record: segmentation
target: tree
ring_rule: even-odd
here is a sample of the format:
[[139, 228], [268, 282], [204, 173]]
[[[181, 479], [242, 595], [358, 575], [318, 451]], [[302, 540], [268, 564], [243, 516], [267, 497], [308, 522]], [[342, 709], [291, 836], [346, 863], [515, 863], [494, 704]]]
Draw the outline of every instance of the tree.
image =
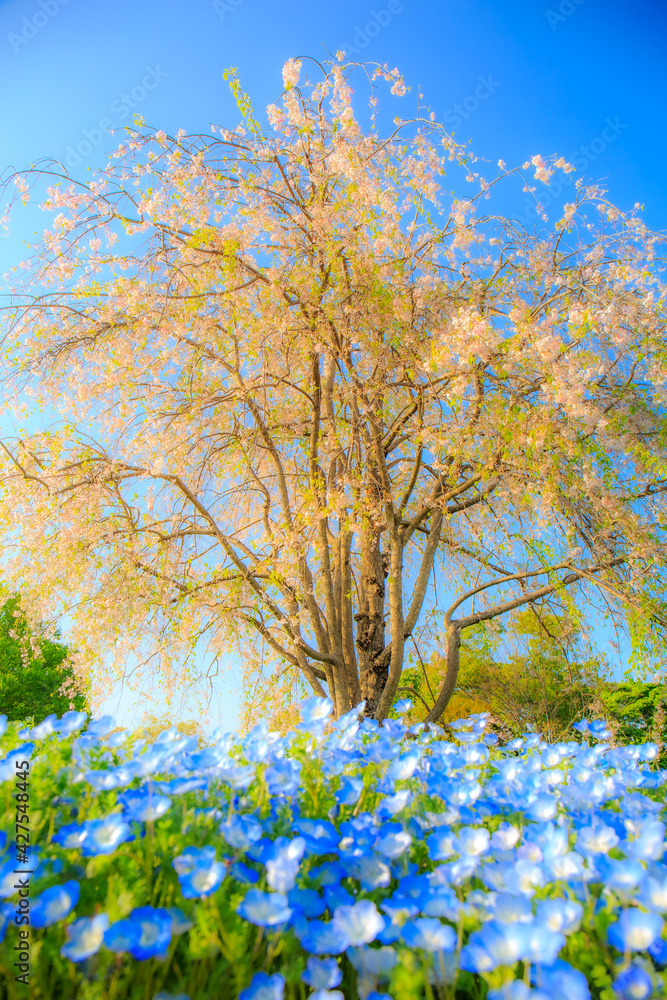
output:
[[45, 638], [40, 628], [36, 633], [31, 629], [20, 608], [20, 594], [13, 594], [0, 608], [0, 712], [11, 720], [40, 722], [53, 712], [59, 716], [70, 710], [88, 710], [85, 694], [76, 690], [75, 679], [68, 658], [68, 648], [65, 644]]
[[[367, 713], [385, 718], [400, 687], [407, 643], [432, 633], [438, 604], [425, 601], [440, 568], [451, 600], [443, 619], [448, 665], [428, 719], [438, 719], [455, 689], [462, 632], [474, 625], [542, 601], [599, 606], [631, 630], [636, 656], [659, 656], [667, 615], [661, 596], [664, 578], [665, 404], [664, 293], [656, 257], [659, 242], [636, 215], [613, 208], [600, 189], [577, 182], [575, 199], [552, 226], [533, 232], [481, 208], [499, 181], [531, 169], [540, 185], [571, 165], [539, 157], [490, 181], [428, 112], [381, 129], [374, 80], [388, 80], [395, 97], [406, 93], [397, 71], [374, 69], [369, 125], [355, 117], [349, 80], [364, 69], [332, 62], [314, 83], [299, 85], [300, 63], [284, 66], [285, 91], [262, 127], [232, 72], [230, 82], [245, 120], [238, 128], [190, 137], [136, 127], [104, 171], [84, 183], [54, 163], [12, 178], [24, 200], [49, 183], [44, 207], [58, 214], [12, 292], [4, 340], [6, 387], [18, 397], [34, 384], [38, 401], [59, 402], [63, 426], [4, 442], [1, 509], [7, 532], [21, 526], [5, 571], [30, 576], [35, 606], [58, 599], [72, 616], [83, 670], [113, 646], [113, 669], [144, 640], [168, 676], [179, 661], [194, 670], [195, 644], [205, 638], [214, 663], [235, 642], [251, 674], [262, 656], [319, 695], [330, 694], [338, 715], [365, 698]], [[469, 197], [450, 198], [442, 179], [449, 168], [472, 185]]]

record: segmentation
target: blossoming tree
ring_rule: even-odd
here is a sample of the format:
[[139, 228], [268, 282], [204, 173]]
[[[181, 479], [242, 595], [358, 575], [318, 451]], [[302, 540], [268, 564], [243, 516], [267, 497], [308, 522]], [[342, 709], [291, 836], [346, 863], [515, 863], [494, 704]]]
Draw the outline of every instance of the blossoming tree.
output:
[[[45, 208], [58, 213], [12, 293], [3, 342], [6, 393], [61, 409], [62, 423], [2, 444], [0, 508], [6, 535], [3, 576], [31, 582], [35, 614], [57, 598], [71, 615], [81, 671], [115, 650], [112, 667], [148, 641], [166, 677], [192, 666], [196, 641], [206, 636], [214, 660], [235, 642], [253, 664], [259, 645], [343, 713], [362, 698], [377, 719], [385, 717], [400, 686], [407, 642], [430, 614], [427, 590], [440, 565], [454, 597], [444, 615], [448, 667], [428, 719], [438, 719], [455, 685], [461, 631], [526, 604], [600, 602], [631, 625], [636, 647], [652, 651], [666, 621], [659, 595], [664, 565], [665, 397], [664, 297], [654, 263], [657, 240], [637, 217], [611, 207], [601, 190], [577, 182], [575, 199], [555, 224], [534, 233], [482, 208], [502, 178], [525, 175], [505, 168], [490, 182], [429, 113], [381, 130], [374, 81], [381, 78], [399, 98], [406, 90], [397, 71], [374, 70], [369, 124], [363, 128], [352, 109], [351, 68], [335, 61], [301, 86], [299, 62], [284, 67], [285, 92], [261, 127], [233, 73], [230, 82], [244, 117], [241, 127], [191, 137], [148, 131], [140, 122], [103, 171], [83, 182], [55, 165], [11, 177], [26, 200], [46, 180]], [[569, 164], [535, 158], [525, 166], [541, 185]], [[469, 195], [453, 199], [445, 187], [446, 172], [461, 173]]]

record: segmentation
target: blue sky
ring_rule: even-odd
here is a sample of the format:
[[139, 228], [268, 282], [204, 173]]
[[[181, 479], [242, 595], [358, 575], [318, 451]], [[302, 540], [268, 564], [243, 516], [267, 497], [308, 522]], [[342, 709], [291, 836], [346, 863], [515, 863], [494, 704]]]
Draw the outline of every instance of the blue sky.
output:
[[[663, 73], [667, 18], [663, 4], [641, 0], [629, 4], [606, 0], [456, 0], [398, 0], [276, 3], [269, 0], [147, 0], [101, 4], [79, 0], [0, 0], [0, 166], [22, 168], [45, 157], [67, 160], [71, 171], [81, 178], [103, 162], [136, 112], [165, 131], [209, 132], [210, 124], [235, 125], [239, 116], [221, 75], [225, 67], [238, 66], [242, 84], [260, 112], [282, 92], [281, 65], [290, 56], [326, 57], [326, 51], [355, 47], [355, 58], [398, 66], [412, 92], [400, 112], [407, 113], [420, 85], [428, 105], [482, 158], [517, 165], [536, 153], [565, 155], [590, 180], [604, 180], [613, 201], [626, 210], [639, 201], [652, 228], [667, 228], [664, 165], [667, 160]], [[4, 272], [24, 255], [24, 241], [44, 221], [28, 210], [0, 243], [0, 269]], [[220, 686], [213, 715], [229, 728], [236, 721], [237, 697], [228, 684]], [[127, 692], [120, 697], [119, 718], [127, 724], [136, 720], [136, 695]], [[518, 216], [525, 214], [524, 196], [518, 195], [507, 211]], [[0, 422], [3, 435], [12, 433], [6, 420]]]

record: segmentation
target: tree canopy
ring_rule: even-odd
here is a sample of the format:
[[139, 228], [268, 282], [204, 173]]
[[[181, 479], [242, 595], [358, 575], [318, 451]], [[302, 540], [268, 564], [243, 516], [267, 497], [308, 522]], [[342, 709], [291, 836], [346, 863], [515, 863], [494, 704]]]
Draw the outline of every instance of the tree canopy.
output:
[[14, 720], [40, 722], [50, 714], [61, 715], [72, 709], [79, 711], [88, 710], [85, 694], [79, 690], [68, 657], [69, 650], [66, 644], [50, 639], [31, 628], [21, 611], [19, 594], [13, 594], [0, 607], [0, 713], [6, 715], [10, 721]]
[[[367, 713], [385, 718], [401, 684], [407, 644], [431, 626], [439, 598], [426, 599], [429, 586], [443, 579], [446, 669], [427, 718], [440, 718], [456, 684], [461, 633], [525, 605], [543, 609], [598, 607], [630, 628], [636, 654], [659, 656], [664, 629], [667, 356], [658, 240], [638, 216], [611, 206], [602, 190], [579, 180], [561, 218], [529, 232], [488, 205], [499, 183], [517, 177], [532, 191], [571, 165], [538, 157], [486, 180], [475, 161], [426, 110], [383, 127], [375, 88], [384, 80], [397, 100], [407, 91], [396, 70], [311, 63], [315, 80], [301, 82], [302, 65], [291, 59], [283, 69], [284, 91], [261, 125], [232, 72], [230, 82], [243, 116], [242, 125], [195, 137], [136, 127], [105, 168], [85, 182], [54, 163], [8, 178], [25, 200], [48, 186], [43, 205], [57, 215], [14, 285], [5, 313], [4, 362], [7, 392], [61, 408], [61, 424], [2, 444], [0, 516], [8, 537], [3, 573], [30, 582], [34, 608], [60, 605], [72, 615], [81, 671], [113, 653], [111, 669], [122, 670], [129, 652], [148, 642], [165, 676], [197, 667], [195, 648], [205, 638], [212, 663], [236, 646], [251, 676], [264, 650], [278, 670], [331, 697], [339, 715], [364, 698]], [[355, 78], [371, 87], [370, 120], [362, 125], [350, 88]]]

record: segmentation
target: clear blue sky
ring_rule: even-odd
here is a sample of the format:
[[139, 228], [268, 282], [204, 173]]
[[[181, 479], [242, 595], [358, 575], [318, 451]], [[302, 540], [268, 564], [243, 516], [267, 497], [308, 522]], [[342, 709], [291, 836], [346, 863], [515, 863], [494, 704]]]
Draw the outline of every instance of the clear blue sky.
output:
[[[81, 177], [103, 162], [136, 112], [150, 125], [167, 130], [209, 131], [210, 124], [235, 125], [239, 116], [222, 78], [222, 69], [234, 65], [259, 112], [282, 91], [281, 66], [289, 56], [326, 57], [326, 51], [356, 48], [355, 58], [398, 66], [415, 95], [420, 84], [428, 104], [480, 156], [515, 166], [536, 153], [562, 155], [579, 164], [587, 179], [605, 180], [612, 200], [625, 209], [642, 202], [646, 220], [653, 228], [667, 228], [664, 164], [667, 160], [664, 77], [667, 13], [658, 0], [552, 0], [441, 0], [338, 0], [334, 5], [300, 0], [278, 3], [273, 0], [149, 0], [96, 3], [92, 0], [0, 0], [0, 167], [25, 167], [45, 157], [68, 158], [71, 171]], [[43, 221], [28, 213], [0, 243], [0, 267], [3, 272], [23, 256], [22, 241]], [[220, 688], [217, 711], [226, 727], [234, 725], [237, 701], [231, 689]], [[135, 720], [132, 694], [121, 697], [119, 716], [128, 724]], [[512, 212], [521, 216], [525, 207], [519, 199]], [[115, 140], [105, 129], [110, 126], [119, 129]], [[2, 434], [12, 433], [4, 421]]]

